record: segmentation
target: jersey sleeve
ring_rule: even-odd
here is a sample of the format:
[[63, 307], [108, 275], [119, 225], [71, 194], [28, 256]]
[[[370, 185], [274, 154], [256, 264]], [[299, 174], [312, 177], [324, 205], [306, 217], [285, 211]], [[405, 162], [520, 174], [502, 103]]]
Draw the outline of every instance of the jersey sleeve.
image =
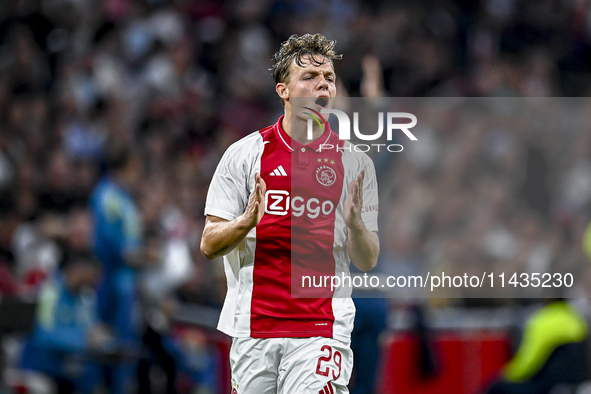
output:
[[206, 200], [205, 209], [205, 215], [210, 215], [222, 218], [228, 220], [232, 220], [242, 214], [248, 205], [249, 193], [247, 180], [249, 175], [248, 172], [249, 167], [246, 159], [240, 150], [238, 145], [234, 144], [225, 153], [220, 161], [211, 181]]
[[363, 184], [363, 196], [362, 219], [366, 227], [370, 231], [378, 231], [378, 212], [379, 208], [378, 189], [377, 179], [374, 165], [372, 160], [366, 155], [362, 161], [363, 170], [365, 168], [365, 174]]

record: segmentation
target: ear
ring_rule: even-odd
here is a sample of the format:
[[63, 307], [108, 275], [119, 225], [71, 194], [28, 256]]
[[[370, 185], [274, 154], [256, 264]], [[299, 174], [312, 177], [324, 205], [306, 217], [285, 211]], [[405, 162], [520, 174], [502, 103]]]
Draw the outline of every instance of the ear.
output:
[[285, 101], [286, 100], [289, 98], [289, 90], [286, 83], [278, 83], [276, 86], [276, 91], [278, 95], [281, 99]]

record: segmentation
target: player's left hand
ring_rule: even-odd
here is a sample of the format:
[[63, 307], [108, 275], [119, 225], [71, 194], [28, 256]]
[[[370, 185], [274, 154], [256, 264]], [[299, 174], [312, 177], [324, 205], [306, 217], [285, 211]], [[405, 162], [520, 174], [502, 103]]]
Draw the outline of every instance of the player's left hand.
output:
[[361, 216], [361, 211], [363, 204], [363, 183], [365, 172], [363, 169], [355, 180], [349, 183], [348, 188], [348, 194], [344, 204], [344, 213], [346, 225], [353, 230], [359, 230], [365, 227]]

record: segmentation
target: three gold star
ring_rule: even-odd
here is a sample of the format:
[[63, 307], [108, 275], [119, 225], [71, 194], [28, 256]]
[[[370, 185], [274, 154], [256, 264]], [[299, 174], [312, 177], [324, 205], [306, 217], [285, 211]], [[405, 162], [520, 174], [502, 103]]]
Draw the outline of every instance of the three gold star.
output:
[[[317, 162], [321, 163], [322, 161], [327, 162], [329, 162], [329, 159], [327, 158], [321, 159], [323, 158], [319, 158], [318, 157]], [[335, 163], [335, 161], [334, 160], [330, 160], [330, 164], [334, 165]]]

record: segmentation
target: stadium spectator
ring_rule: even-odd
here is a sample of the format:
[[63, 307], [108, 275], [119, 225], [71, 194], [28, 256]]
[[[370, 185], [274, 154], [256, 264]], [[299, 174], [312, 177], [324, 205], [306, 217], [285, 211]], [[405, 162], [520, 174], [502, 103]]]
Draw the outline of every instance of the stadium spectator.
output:
[[[128, 352], [139, 351], [141, 326], [137, 284], [137, 270], [154, 264], [159, 258], [158, 245], [149, 244], [149, 249], [144, 246], [140, 212], [132, 196], [140, 178], [140, 164], [137, 157], [126, 147], [114, 146], [106, 153], [107, 174], [97, 185], [93, 193], [90, 204], [94, 220], [94, 252], [102, 264], [104, 273], [99, 293], [100, 318], [112, 328], [116, 338]], [[137, 364], [129, 360], [123, 360], [120, 364], [110, 369], [110, 374], [107, 378], [113, 393], [120, 394], [127, 393], [132, 384]]]
[[23, 368], [42, 372], [55, 380], [59, 393], [92, 393], [99, 380], [99, 365], [93, 360], [93, 356], [113, 345], [113, 340], [107, 328], [99, 321], [96, 294], [94, 290], [100, 277], [100, 267], [93, 255], [87, 252], [71, 255], [55, 276], [45, 282], [40, 293], [35, 329], [24, 351], [22, 363]]

